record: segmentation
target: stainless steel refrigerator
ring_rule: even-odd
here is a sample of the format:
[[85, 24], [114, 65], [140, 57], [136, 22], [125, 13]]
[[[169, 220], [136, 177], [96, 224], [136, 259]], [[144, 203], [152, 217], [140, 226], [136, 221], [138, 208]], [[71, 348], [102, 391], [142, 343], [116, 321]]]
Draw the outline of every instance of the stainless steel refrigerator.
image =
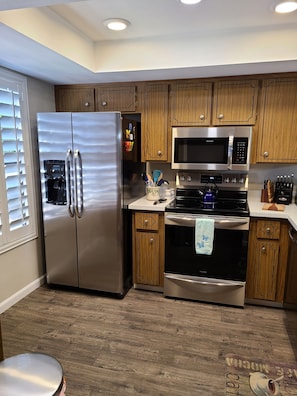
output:
[[49, 284], [69, 286], [110, 293], [123, 296], [131, 284], [131, 272], [127, 268], [124, 258], [123, 190], [122, 181], [123, 171], [121, 113], [58, 113], [38, 113], [37, 118], [41, 179], [41, 184], [47, 280]]

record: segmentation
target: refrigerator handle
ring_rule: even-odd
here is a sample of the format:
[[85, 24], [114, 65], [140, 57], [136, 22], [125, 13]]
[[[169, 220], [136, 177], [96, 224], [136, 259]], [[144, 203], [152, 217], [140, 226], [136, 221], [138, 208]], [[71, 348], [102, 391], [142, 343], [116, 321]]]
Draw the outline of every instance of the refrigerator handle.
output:
[[65, 169], [66, 175], [67, 195], [68, 207], [68, 212], [70, 216], [70, 217], [74, 217], [75, 214], [74, 209], [74, 204], [73, 200], [74, 194], [74, 190], [73, 169], [73, 154], [71, 150], [72, 149], [68, 149], [66, 155], [66, 165]]
[[75, 182], [75, 212], [78, 218], [81, 218], [83, 213], [83, 179], [82, 164], [82, 160], [81, 155], [79, 150], [75, 150], [74, 157], [74, 170], [75, 178], [74, 176]]

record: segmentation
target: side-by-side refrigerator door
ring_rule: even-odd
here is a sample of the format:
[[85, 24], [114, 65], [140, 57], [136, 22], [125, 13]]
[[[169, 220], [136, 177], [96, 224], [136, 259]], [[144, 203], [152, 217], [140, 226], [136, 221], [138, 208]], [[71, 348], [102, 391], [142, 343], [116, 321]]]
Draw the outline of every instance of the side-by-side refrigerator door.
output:
[[123, 293], [123, 258], [122, 235], [121, 186], [121, 120], [120, 113], [72, 113], [74, 144], [74, 160], [77, 197], [77, 227], [79, 282], [79, 287], [95, 290], [119, 294]]
[[38, 123], [38, 132], [40, 163], [42, 202], [44, 226], [47, 283], [70, 286], [78, 286], [77, 256], [76, 245], [76, 222], [73, 204], [73, 185], [72, 158], [73, 154], [71, 122], [71, 113], [39, 113], [37, 117]]

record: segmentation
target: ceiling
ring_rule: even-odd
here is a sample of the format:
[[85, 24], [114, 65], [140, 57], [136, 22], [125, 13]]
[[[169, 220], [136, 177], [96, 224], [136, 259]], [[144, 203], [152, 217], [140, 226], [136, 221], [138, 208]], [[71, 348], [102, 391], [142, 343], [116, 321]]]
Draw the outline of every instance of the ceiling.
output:
[[[285, 15], [275, 14], [273, 10], [278, 0], [203, 0], [197, 5], [186, 6], [175, 0], [86, 0], [82, 1], [64, 0], [1, 0], [0, 5], [0, 65], [55, 84], [64, 84], [150, 80], [178, 78], [191, 78], [246, 74], [297, 71], [297, 11]], [[108, 31], [102, 22], [106, 19], [117, 17], [131, 21], [127, 31], [117, 32]]]

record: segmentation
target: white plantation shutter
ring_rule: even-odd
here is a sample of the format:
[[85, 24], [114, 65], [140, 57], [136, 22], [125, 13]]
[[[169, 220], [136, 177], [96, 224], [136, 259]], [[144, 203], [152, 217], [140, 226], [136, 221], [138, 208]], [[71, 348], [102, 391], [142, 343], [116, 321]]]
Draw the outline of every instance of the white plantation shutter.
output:
[[2, 77], [2, 72], [0, 72], [0, 180], [0, 252], [16, 246], [31, 239], [36, 236], [36, 228], [33, 201], [33, 179], [29, 166], [32, 160], [27, 105], [26, 100], [27, 96], [26, 91], [26, 80], [19, 77], [12, 77], [10, 73], [8, 78]]

